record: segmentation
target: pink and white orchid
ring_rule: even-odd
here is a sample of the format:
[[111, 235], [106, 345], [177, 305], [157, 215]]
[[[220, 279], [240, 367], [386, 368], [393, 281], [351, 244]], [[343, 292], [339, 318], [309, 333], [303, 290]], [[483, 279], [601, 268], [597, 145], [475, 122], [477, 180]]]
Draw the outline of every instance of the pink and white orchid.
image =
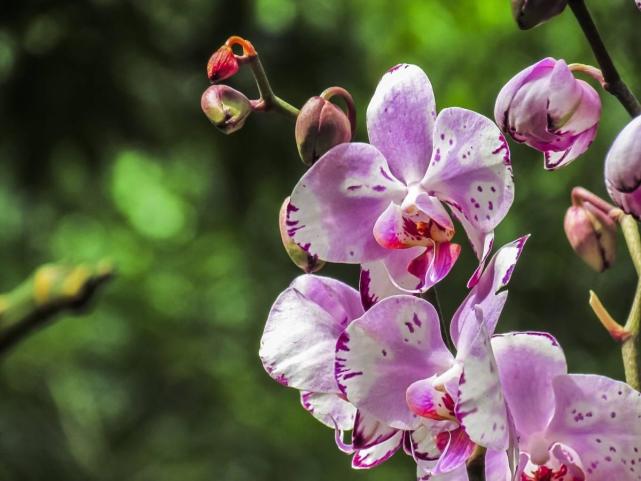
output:
[[346, 143], [334, 147], [306, 172], [293, 190], [288, 218], [289, 233], [299, 245], [325, 261], [362, 264], [370, 276], [389, 276], [395, 286], [409, 292], [423, 292], [446, 276], [459, 255], [460, 246], [451, 242], [455, 232], [454, 225], [443, 204], [448, 205], [465, 230], [479, 259], [483, 262], [491, 249], [494, 229], [507, 213], [514, 196], [509, 150], [505, 139], [495, 124], [484, 116], [462, 108], [447, 108], [437, 115], [432, 87], [426, 75], [418, 66], [403, 64], [390, 69], [381, 80], [367, 110], [367, 125], [370, 143]]
[[[302, 275], [295, 279], [292, 283], [276, 300], [270, 312], [261, 341], [259, 354], [264, 367], [270, 376], [281, 384], [300, 390], [301, 405], [323, 424], [336, 430], [336, 441], [341, 450], [354, 455], [352, 459], [352, 466], [361, 469], [374, 467], [389, 458], [396, 450], [402, 441], [403, 433], [384, 425], [374, 418], [359, 412], [347, 401], [337, 385], [334, 374], [334, 359], [337, 340], [348, 324], [364, 313], [357, 291], [337, 280], [313, 275]], [[345, 445], [342, 440], [343, 432], [352, 430], [353, 445]]]
[[524, 143], [544, 154], [544, 167], [550, 171], [567, 165], [587, 150], [595, 138], [601, 114], [601, 102], [598, 93], [586, 82], [576, 79], [565, 61], [546, 58], [515, 75], [501, 90], [497, 97], [495, 108], [495, 119], [499, 126], [517, 142]]
[[[521, 481], [638, 481], [641, 477], [641, 394], [624, 383], [597, 375], [567, 374], [566, 360], [562, 349], [553, 337], [545, 333], [511, 333], [494, 337], [492, 343], [504, 394], [513, 418], [521, 452], [517, 478]], [[503, 469], [497, 469], [494, 476], [486, 481], [509, 481], [503, 458]]]
[[491, 348], [490, 337], [505, 301], [506, 292], [497, 292], [507, 285], [526, 239], [522, 238], [501, 248], [492, 259], [454, 317], [451, 330], [457, 349], [456, 357], [452, 355], [443, 342], [438, 315], [432, 305], [423, 299], [405, 295], [391, 296], [375, 304], [361, 317], [352, 322], [340, 337], [336, 349], [336, 380], [346, 399], [358, 408], [360, 413], [366, 413], [386, 426], [406, 432], [406, 450], [417, 460], [419, 478], [467, 479], [465, 464], [477, 445], [487, 447], [492, 454], [508, 448], [509, 428], [508, 417]]

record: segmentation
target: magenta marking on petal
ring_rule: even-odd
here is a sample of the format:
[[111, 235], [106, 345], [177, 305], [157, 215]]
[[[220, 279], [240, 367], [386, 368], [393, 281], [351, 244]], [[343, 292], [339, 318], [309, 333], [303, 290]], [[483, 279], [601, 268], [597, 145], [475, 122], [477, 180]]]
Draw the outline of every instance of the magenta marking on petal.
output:
[[382, 192], [386, 191], [386, 187], [381, 185], [376, 185], [372, 187], [373, 190], [377, 192]]
[[355, 372], [349, 372], [347, 373], [342, 375], [342, 379], [345, 380], [346, 380], [359, 376], [363, 375], [363, 372], [361, 371], [357, 371]]
[[365, 269], [361, 271], [360, 282], [359, 291], [360, 289], [361, 302], [363, 307], [366, 311], [370, 309], [380, 299], [371, 292], [371, 276], [370, 271]]
[[347, 189], [350, 191], [354, 191], [362, 188], [362, 185], [352, 185], [347, 187]]
[[337, 342], [336, 349], [338, 351], [350, 351], [349, 346], [349, 342], [350, 340], [349, 335], [347, 332], [343, 332], [339, 338]]
[[414, 324], [418, 327], [421, 327], [422, 323], [420, 319], [419, 319], [417, 314], [415, 313], [414, 312], [413, 320]]
[[381, 168], [379, 169], [382, 176], [388, 180], [393, 182], [394, 180], [385, 170], [383, 167], [379, 167]]
[[492, 154], [497, 154], [504, 150], [506, 151], [503, 155], [503, 161], [505, 165], [510, 166], [511, 164], [509, 147], [505, 138], [501, 133], [499, 136], [499, 140], [502, 144], [496, 150], [492, 151]]
[[405, 322], [404, 324], [406, 325], [410, 333], [414, 333], [414, 328], [413, 324], [409, 322]]

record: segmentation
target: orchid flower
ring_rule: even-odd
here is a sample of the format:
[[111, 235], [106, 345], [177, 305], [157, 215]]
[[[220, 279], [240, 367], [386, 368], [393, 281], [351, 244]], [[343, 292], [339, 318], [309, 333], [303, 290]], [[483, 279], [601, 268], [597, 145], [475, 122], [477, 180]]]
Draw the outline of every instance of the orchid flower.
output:
[[[359, 413], [353, 405], [347, 401], [337, 385], [334, 374], [334, 359], [337, 340], [348, 324], [364, 313], [357, 291], [337, 280], [313, 275], [302, 275], [295, 279], [292, 283], [276, 300], [270, 312], [261, 341], [259, 355], [265, 369], [271, 377], [283, 385], [299, 390], [303, 407], [318, 420], [325, 425], [336, 430], [336, 442], [340, 449], [353, 455], [352, 464], [355, 468], [368, 468], [378, 465], [390, 457], [393, 452], [389, 447], [401, 442], [402, 434], [382, 424], [372, 417]], [[353, 445], [349, 446], [342, 441], [344, 431], [352, 430]]]
[[593, 141], [596, 135], [601, 113], [601, 102], [598, 93], [587, 82], [575, 78], [570, 68], [564, 61], [551, 58], [545, 58], [514, 76], [501, 90], [497, 97], [495, 108], [495, 118], [500, 127], [516, 141], [527, 145], [543, 153], [545, 169], [554, 170], [567, 165], [586, 151]]
[[[641, 477], [641, 394], [624, 383], [597, 375], [568, 374], [563, 350], [553, 337], [545, 333], [512, 333], [493, 337], [492, 344], [506, 401], [512, 414], [521, 452], [517, 478], [521, 481], [638, 481]], [[509, 481], [505, 458], [488, 481]]]
[[495, 124], [484, 116], [461, 108], [447, 108], [436, 115], [435, 102], [431, 84], [425, 73], [418, 66], [403, 64], [390, 69], [381, 80], [367, 110], [367, 125], [370, 143], [345, 143], [332, 148], [309, 169], [294, 188], [287, 222], [293, 239], [311, 254], [330, 262], [365, 264], [363, 268], [373, 276], [388, 275], [395, 286], [412, 293], [423, 292], [446, 276], [460, 253], [460, 246], [451, 242], [455, 232], [454, 224], [443, 204], [448, 205], [465, 230], [479, 259], [483, 262], [491, 249], [494, 229], [507, 213], [514, 196], [509, 150], [505, 139]]
[[[417, 461], [420, 479], [442, 476], [446, 479], [466, 479], [465, 463], [477, 445], [489, 448], [492, 453], [507, 449], [509, 434], [508, 417], [491, 348], [490, 339], [507, 294], [498, 291], [506, 286], [526, 240], [525, 236], [505, 246], [497, 252], [455, 315], [451, 327], [458, 354], [454, 357], [443, 343], [438, 315], [431, 303], [419, 298], [405, 295], [391, 296], [377, 303], [345, 329], [336, 346], [336, 380], [341, 391], [350, 403], [385, 426], [406, 432], [406, 449]], [[399, 438], [396, 450], [402, 445]]]

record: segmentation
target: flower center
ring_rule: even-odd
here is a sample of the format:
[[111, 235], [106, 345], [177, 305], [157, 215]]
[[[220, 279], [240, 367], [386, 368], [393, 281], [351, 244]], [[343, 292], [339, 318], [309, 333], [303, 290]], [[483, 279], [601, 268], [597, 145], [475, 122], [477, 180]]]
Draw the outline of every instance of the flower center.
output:
[[535, 434], [534, 442], [530, 442], [530, 448], [529, 459], [520, 476], [520, 481], [584, 481], [585, 477], [580, 460], [576, 452], [567, 446], [557, 443], [544, 453], [542, 450], [542, 438], [538, 439]]

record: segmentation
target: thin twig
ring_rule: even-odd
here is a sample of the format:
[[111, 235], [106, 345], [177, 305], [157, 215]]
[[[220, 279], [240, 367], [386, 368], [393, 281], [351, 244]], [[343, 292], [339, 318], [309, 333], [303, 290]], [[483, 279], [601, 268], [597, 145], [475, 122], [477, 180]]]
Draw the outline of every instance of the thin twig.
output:
[[630, 115], [634, 117], [641, 115], [641, 105], [638, 100], [621, 78], [607, 50], [596, 25], [586, 5], [584, 0], [569, 0], [569, 5], [582, 29], [591, 47], [605, 79], [605, 89], [610, 93], [616, 97]]

